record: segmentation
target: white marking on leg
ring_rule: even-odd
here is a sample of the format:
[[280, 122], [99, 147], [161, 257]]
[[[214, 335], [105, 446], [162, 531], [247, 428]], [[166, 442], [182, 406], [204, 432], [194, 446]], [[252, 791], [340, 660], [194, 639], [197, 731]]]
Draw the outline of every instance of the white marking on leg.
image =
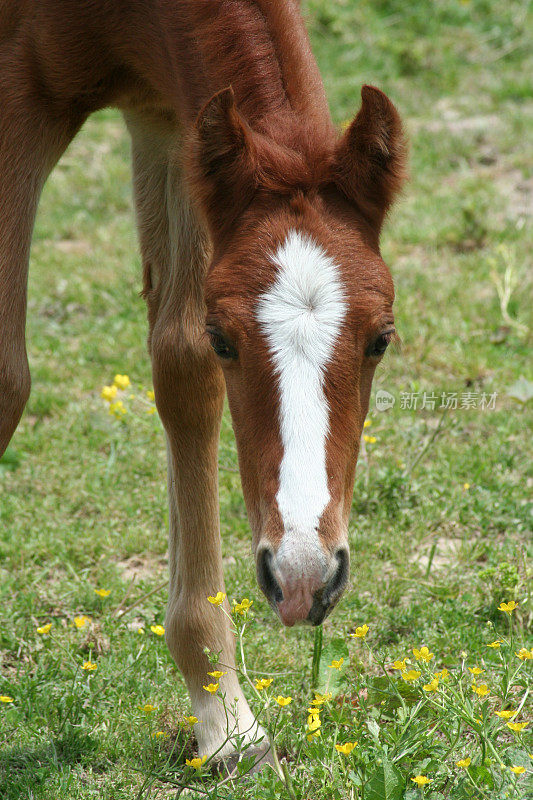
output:
[[298, 571], [303, 575], [301, 558], [308, 552], [310, 558], [315, 559], [319, 545], [317, 529], [320, 517], [330, 499], [326, 467], [326, 443], [329, 427], [329, 410], [323, 387], [324, 374], [347, 311], [347, 304], [338, 268], [333, 259], [309, 237], [292, 230], [272, 258], [279, 270], [275, 284], [259, 299], [257, 317], [266, 335], [279, 382], [280, 394], [280, 423], [283, 452], [276, 499], [284, 523], [285, 533], [277, 555], [286, 558], [297, 548], [299, 559]]

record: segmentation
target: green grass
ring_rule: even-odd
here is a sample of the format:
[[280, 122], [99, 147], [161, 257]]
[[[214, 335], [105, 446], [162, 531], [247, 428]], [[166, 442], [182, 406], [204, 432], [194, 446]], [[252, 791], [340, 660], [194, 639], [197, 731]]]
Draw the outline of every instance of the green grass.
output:
[[[421, 733], [434, 719], [426, 705], [412, 723], [412, 753], [401, 754], [397, 695], [385, 698], [378, 659], [387, 665], [425, 643], [435, 654], [435, 670], [447, 666], [457, 688], [468, 665], [482, 665], [493, 693], [486, 703], [487, 721], [502, 703], [514, 704], [525, 694], [526, 677], [504, 686], [513, 652], [487, 649], [486, 643], [507, 633], [508, 620], [496, 607], [503, 599], [520, 601], [513, 620], [517, 645], [531, 647], [531, 546], [530, 471], [531, 403], [515, 399], [519, 377], [531, 380], [527, 331], [532, 303], [528, 272], [533, 183], [526, 143], [531, 130], [533, 58], [525, 36], [531, 17], [524, 2], [484, 0], [405, 3], [400, 0], [308, 0], [304, 7], [336, 122], [342, 123], [357, 111], [361, 83], [374, 83], [388, 92], [402, 113], [411, 143], [411, 180], [383, 235], [383, 253], [396, 280], [396, 319], [403, 347], [387, 355], [373, 385], [395, 395], [394, 409], [380, 413], [372, 401], [368, 433], [376, 437], [358, 466], [350, 527], [352, 570], [349, 588], [334, 615], [324, 624], [325, 659], [343, 651], [354, 626], [369, 623], [372, 652], [352, 642], [337, 695], [326, 715], [321, 743], [305, 741], [313, 649], [311, 629], [282, 630], [256, 586], [230, 419], [225, 414], [220, 457], [221, 523], [229, 597], [253, 597], [254, 618], [246, 630], [246, 664], [251, 676], [275, 675], [275, 693], [294, 697], [279, 739], [293, 781], [292, 791], [272, 776], [216, 789], [213, 777], [202, 783], [210, 798], [360, 798], [362, 766], [393, 763], [401, 775], [394, 798], [422, 796], [410, 778], [421, 770], [434, 780], [423, 792], [433, 798], [527, 798], [527, 774], [499, 788], [497, 762], [482, 753], [479, 735], [449, 711], [433, 741], [422, 741]], [[140, 266], [132, 215], [128, 140], [119, 115], [109, 110], [93, 116], [67, 152], [45, 188], [36, 227], [31, 263], [28, 340], [33, 386], [26, 412], [0, 470], [0, 692], [15, 701], [0, 705], [0, 796], [6, 800], [175, 797], [184, 774], [183, 757], [194, 751], [184, 716], [190, 712], [184, 683], [161, 640], [148, 629], [163, 620], [167, 588], [148, 594], [166, 581], [167, 525], [164, 440], [156, 417], [130, 411], [123, 424], [109, 416], [99, 391], [117, 372], [129, 374], [136, 387], [150, 388], [144, 302], [139, 298]], [[507, 767], [533, 750], [531, 739], [487, 724], [487, 736], [496, 743]], [[495, 409], [439, 409], [441, 393], [470, 392], [496, 396]], [[360, 757], [354, 749], [351, 772], [328, 747], [340, 731], [344, 741], [360, 739]], [[454, 764], [467, 751], [471, 751], [479, 793]], [[401, 393], [419, 392], [418, 409], [402, 408]], [[443, 741], [458, 730], [462, 738], [444, 759]], [[436, 408], [419, 408], [424, 391], [438, 396]], [[78, 631], [71, 622], [77, 614], [89, 614], [93, 621]], [[497, 292], [507, 273], [512, 291], [505, 302]], [[78, 667], [92, 656], [99, 670], [88, 675]], [[51, 620], [53, 639], [35, 630]], [[121, 605], [135, 607], [122, 617], [112, 612]], [[95, 587], [110, 588], [109, 598], [95, 596]], [[158, 707], [149, 716], [140, 709], [146, 702]], [[414, 694], [405, 700], [410, 714], [417, 702]], [[170, 734], [168, 739], [150, 736], [157, 729]], [[523, 662], [521, 677], [533, 662]]]

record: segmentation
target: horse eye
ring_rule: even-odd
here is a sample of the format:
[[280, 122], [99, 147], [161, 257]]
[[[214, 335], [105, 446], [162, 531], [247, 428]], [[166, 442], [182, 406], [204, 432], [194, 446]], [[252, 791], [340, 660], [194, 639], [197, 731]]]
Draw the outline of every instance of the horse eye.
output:
[[223, 359], [233, 359], [237, 358], [237, 352], [236, 350], [219, 331], [212, 329], [206, 329], [209, 336], [211, 345], [216, 355]]
[[390, 342], [394, 335], [394, 329], [380, 334], [367, 350], [367, 356], [376, 358], [382, 356], [385, 352]]

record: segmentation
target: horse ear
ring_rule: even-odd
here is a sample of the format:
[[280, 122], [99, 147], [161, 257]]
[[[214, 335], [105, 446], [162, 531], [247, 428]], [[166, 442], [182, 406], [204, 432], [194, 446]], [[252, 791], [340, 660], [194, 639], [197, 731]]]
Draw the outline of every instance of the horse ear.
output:
[[337, 185], [350, 200], [356, 204], [374, 227], [379, 231], [386, 213], [404, 182], [406, 166], [406, 146], [399, 115], [395, 107], [385, 94], [375, 87], [364, 85], [361, 90], [362, 106], [337, 146], [334, 161], [334, 178]]
[[254, 171], [256, 151], [252, 131], [237, 109], [233, 89], [229, 87], [220, 91], [211, 97], [198, 115], [193, 136], [193, 151], [191, 160], [193, 165], [193, 181], [197, 189], [200, 200], [211, 224], [222, 225], [221, 212], [234, 219], [251, 198], [254, 190]]

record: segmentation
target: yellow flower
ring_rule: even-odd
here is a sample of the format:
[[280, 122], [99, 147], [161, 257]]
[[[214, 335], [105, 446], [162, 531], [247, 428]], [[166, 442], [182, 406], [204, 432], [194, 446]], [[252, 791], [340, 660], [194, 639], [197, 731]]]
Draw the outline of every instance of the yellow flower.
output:
[[307, 738], [306, 736], [308, 742], [312, 741], [314, 737], [315, 738], [320, 737], [321, 733], [320, 729], [318, 729], [314, 731], [307, 734]]
[[440, 672], [435, 672], [434, 675], [435, 677], [440, 679], [443, 680], [447, 680], [449, 675], [448, 669], [447, 668], [443, 668]]
[[247, 598], [243, 598], [243, 600], [239, 603], [235, 603], [233, 609], [234, 613], [237, 613], [244, 616], [249, 609], [253, 603], [253, 601], [251, 601]]
[[350, 636], [353, 638], [357, 638], [364, 639], [368, 633], [369, 627], [366, 623], [362, 626], [358, 627], [357, 626], [355, 632]]
[[282, 707], [284, 707], [288, 705], [292, 702], [292, 697], [288, 696], [289, 697], [284, 697], [280, 695], [275, 698], [275, 701]]
[[151, 408], [146, 409], [146, 413], [150, 415], [152, 415], [156, 413], [156, 409], [155, 407], [151, 407]]
[[148, 703], [143, 706], [139, 707], [148, 715], [155, 710], [157, 710], [157, 707], [153, 706], [154, 705]]
[[169, 733], [168, 733], [164, 731], [157, 731], [153, 733], [154, 738], [169, 738]]
[[436, 676], [429, 684], [423, 685], [423, 690], [427, 692], [433, 692], [438, 690], [439, 682], [439, 680]]
[[8, 704], [13, 702], [13, 698], [9, 696], [1, 695], [0, 696], [0, 702]]
[[97, 669], [97, 664], [88, 660], [90, 661], [87, 661], [83, 662], [82, 666], [82, 670], [93, 671]]
[[522, 774], [526, 771], [524, 767], [522, 766], [512, 766], [511, 768], [510, 766], [510, 771], [517, 775], [521, 775]]
[[313, 702], [314, 705], [321, 705], [327, 702], [332, 698], [332, 693], [328, 692], [324, 694], [323, 695], [315, 692], [315, 698]]
[[335, 747], [336, 750], [344, 755], [349, 755], [356, 746], [358, 742], [347, 742], [343, 744], [336, 744]]
[[501, 644], [502, 644], [503, 640], [497, 640], [495, 641], [487, 644], [488, 647], [495, 648], [500, 648]]
[[149, 390], [146, 392], [146, 396], [149, 400], [154, 401], [155, 397], [155, 393], [153, 390]]
[[207, 674], [212, 677], [218, 680], [219, 679], [227, 674], [227, 672], [220, 671], [218, 670], [214, 670], [216, 671], [208, 672]]
[[91, 621], [90, 617], [83, 615], [74, 618], [74, 624], [78, 630], [84, 627], [87, 623]]
[[322, 723], [318, 715], [310, 714], [308, 718], [308, 732], [313, 732], [317, 730], [321, 727]]
[[159, 625], [151, 625], [150, 628], [151, 631], [158, 636], [163, 636], [165, 633], [165, 628], [161, 625], [157, 624]]
[[210, 693], [213, 694], [217, 691], [219, 687], [219, 683], [215, 683], [209, 683], [206, 687], [206, 685], [203, 686], [204, 690], [205, 690]]
[[255, 687], [257, 691], [261, 691], [269, 687], [273, 681], [272, 677], [268, 679], [264, 678], [266, 679], [260, 679], [256, 680], [255, 685]]
[[429, 649], [425, 646], [419, 649], [413, 647], [413, 653], [417, 661], [421, 661], [428, 662], [432, 660], [435, 654], [429, 652]]
[[484, 697], [486, 696], [491, 692], [486, 684], [481, 684], [478, 686], [474, 683], [473, 683], [471, 689], [480, 697]]
[[111, 590], [107, 589], [95, 589], [94, 592], [98, 595], [103, 598], [107, 597], [111, 594]]
[[219, 606], [222, 604], [226, 597], [226, 594], [221, 591], [220, 591], [214, 596], [208, 596], [208, 600], [212, 605]]
[[334, 659], [329, 666], [329, 668], [334, 669], [338, 669], [340, 670], [342, 666], [344, 661], [343, 657], [339, 658], [341, 659], [336, 660]]
[[186, 717], [186, 722], [187, 720], [188, 724], [192, 726], [192, 725], [200, 723], [197, 717], [193, 715], [189, 715], [191, 716]]
[[497, 609], [506, 613], [510, 615], [519, 605], [514, 601], [504, 602], [502, 601]]
[[101, 389], [101, 397], [105, 400], [109, 402], [113, 401], [117, 394], [118, 389], [115, 385], [111, 386], [105, 386]]
[[501, 711], [495, 711], [494, 713], [501, 718], [506, 720], [510, 719], [518, 713], [517, 711], [513, 710], [503, 710]]
[[145, 631], [144, 627], [140, 626], [137, 630], [137, 634], [142, 635], [146, 634], [145, 633]]
[[190, 759], [186, 759], [186, 765], [198, 770], [201, 768], [207, 759], [207, 754], [202, 757], [197, 757]]
[[125, 407], [123, 402], [119, 400], [115, 402], [110, 403], [109, 408], [109, 413], [119, 419], [127, 413], [127, 409]]
[[508, 728], [515, 732], [520, 732], [526, 728], [528, 724], [527, 722], [518, 723], [508, 722], [506, 724]]
[[126, 389], [130, 384], [130, 380], [128, 375], [124, 375], [116, 374], [115, 376], [113, 385], [122, 390]]
[[404, 681], [412, 681], [416, 680], [420, 677], [421, 673], [420, 671], [416, 670], [409, 670], [411, 671], [406, 671], [401, 673], [401, 677], [402, 677]]
[[457, 766], [463, 768], [467, 768], [470, 766], [471, 762], [471, 758], [467, 757], [467, 758], [457, 761], [456, 764]]
[[470, 487], [470, 484], [466, 482], [463, 485], [463, 490], [468, 491]]
[[394, 661], [392, 665], [392, 669], [402, 671], [402, 672], [406, 670], [407, 660], [409, 659], [405, 658], [402, 660], [398, 660]]
[[518, 652], [516, 652], [517, 657], [522, 660], [528, 660], [533, 659], [533, 647], [531, 651], [530, 651], [525, 648], [521, 648]]
[[364, 426], [365, 430], [366, 428], [371, 426], [372, 424], [372, 420], [369, 418], [365, 420], [363, 428]]
[[377, 438], [374, 436], [364, 435], [363, 437], [365, 442], [371, 444], [375, 443], [377, 442]]
[[432, 779], [430, 779], [425, 776], [421, 775], [417, 775], [417, 776], [411, 778], [412, 781], [416, 783], [418, 787], [422, 787], [431, 782], [432, 782]]
[[52, 623], [48, 623], [36, 629], [39, 634], [47, 634], [51, 631]]
[[468, 668], [471, 673], [472, 674], [476, 676], [483, 673], [485, 671], [484, 670], [478, 667], [468, 667]]

